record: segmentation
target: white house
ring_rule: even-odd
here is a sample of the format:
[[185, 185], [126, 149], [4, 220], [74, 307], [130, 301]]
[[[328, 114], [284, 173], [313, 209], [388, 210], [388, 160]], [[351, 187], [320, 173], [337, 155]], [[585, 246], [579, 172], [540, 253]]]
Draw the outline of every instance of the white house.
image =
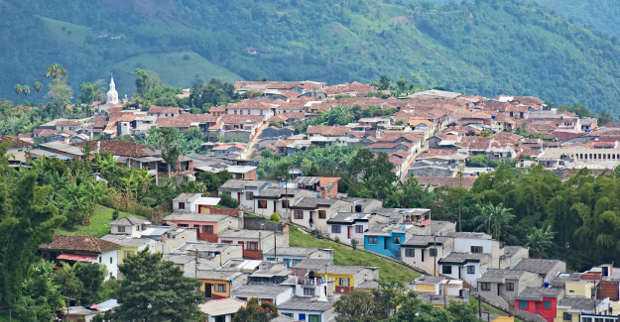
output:
[[473, 232], [454, 232], [447, 235], [453, 239], [453, 251], [457, 253], [486, 254], [491, 256], [489, 264], [493, 268], [499, 268], [500, 257], [503, 255], [503, 251], [501, 250], [499, 241], [493, 240], [491, 236], [485, 233]]
[[173, 199], [173, 210], [176, 212], [204, 213], [203, 207], [204, 208], [211, 206], [215, 206], [219, 204], [221, 198], [211, 197], [205, 197], [200, 193], [183, 193]]
[[488, 263], [490, 259], [490, 255], [478, 253], [463, 253], [453, 252], [438, 261], [440, 273], [444, 276], [462, 280], [472, 286], [477, 285], [477, 280], [486, 272]]
[[364, 241], [364, 234], [368, 229], [369, 220], [372, 215], [367, 213], [361, 213], [341, 212], [327, 220], [328, 227], [328, 234], [330, 238], [351, 245], [355, 239], [357, 245], [363, 245]]
[[245, 304], [245, 302], [234, 298], [225, 298], [223, 299], [215, 299], [199, 305], [200, 310], [207, 318], [207, 322], [232, 322], [232, 318], [235, 313], [239, 311]]
[[152, 223], [145, 219], [134, 216], [127, 216], [129, 217], [120, 218], [110, 222], [111, 233], [115, 235], [128, 235], [132, 236], [139, 237], [142, 232], [148, 228], [146, 227]]

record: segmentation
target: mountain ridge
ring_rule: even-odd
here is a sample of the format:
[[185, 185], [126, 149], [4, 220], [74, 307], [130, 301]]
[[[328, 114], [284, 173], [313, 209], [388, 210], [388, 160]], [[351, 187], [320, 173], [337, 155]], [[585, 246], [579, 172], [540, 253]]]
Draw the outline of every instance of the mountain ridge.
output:
[[[231, 81], [234, 75], [246, 79], [312, 79], [330, 82], [371, 81], [384, 74], [396, 79], [403, 77], [423, 87], [440, 87], [463, 92], [490, 96], [504, 94], [539, 96], [555, 104], [583, 103], [597, 111], [611, 110], [615, 115], [620, 113], [615, 103], [620, 99], [620, 44], [611, 37], [552, 13], [561, 9], [554, 4], [544, 3], [540, 6], [527, 1], [510, 0], [500, 3], [488, 0], [433, 3], [407, 0], [353, 1], [346, 0], [334, 1], [274, 0], [258, 3], [248, 0], [206, 3], [198, 0], [143, 0], [45, 1], [25, 0], [18, 3], [0, 1], [0, 7], [10, 12], [11, 18], [0, 32], [0, 40], [15, 44], [15, 48], [0, 53], [0, 69], [6, 73], [0, 77], [0, 96], [11, 96], [14, 83], [30, 83], [39, 78], [48, 64], [60, 63], [66, 66], [75, 88], [80, 81], [103, 79], [111, 72], [119, 75], [119, 88], [129, 94], [133, 89], [130, 67], [152, 64], [146, 60], [117, 70], [120, 63], [136, 57], [155, 57], [184, 52], [196, 53], [196, 61], [204, 62], [199, 75], [167, 70], [161, 75], [162, 79], [177, 86], [188, 86], [199, 77], [205, 80], [225, 73]], [[89, 31], [76, 42], [76, 33], [83, 32], [84, 28]], [[51, 25], [42, 18], [57, 22]]]

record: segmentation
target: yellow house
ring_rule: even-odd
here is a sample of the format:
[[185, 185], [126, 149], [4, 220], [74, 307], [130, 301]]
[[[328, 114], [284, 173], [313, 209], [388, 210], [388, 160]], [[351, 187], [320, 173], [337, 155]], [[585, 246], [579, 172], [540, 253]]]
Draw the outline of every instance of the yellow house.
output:
[[331, 291], [338, 293], [348, 293], [355, 288], [367, 288], [365, 287], [379, 281], [377, 268], [358, 266], [349, 266], [333, 265], [331, 259], [305, 259], [292, 269], [298, 271], [298, 275], [305, 275], [310, 273], [327, 281], [331, 286]]
[[565, 281], [565, 292], [566, 296], [570, 297], [574, 297], [591, 298], [593, 293], [593, 290], [595, 286], [595, 282], [590, 280], [584, 280], [577, 278], [573, 278], [571, 277]]
[[595, 311], [596, 301], [592, 299], [583, 297], [566, 297], [559, 300], [557, 307], [557, 313], [554, 322], [580, 322], [582, 312], [587, 313], [591, 313]]

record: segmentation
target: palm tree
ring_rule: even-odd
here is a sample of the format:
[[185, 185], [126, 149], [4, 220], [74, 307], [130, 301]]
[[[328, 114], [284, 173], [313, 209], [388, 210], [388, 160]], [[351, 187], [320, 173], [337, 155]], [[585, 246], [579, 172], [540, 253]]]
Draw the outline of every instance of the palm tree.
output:
[[530, 248], [530, 253], [533, 257], [537, 257], [542, 258], [546, 256], [548, 251], [552, 248], [553, 244], [554, 233], [549, 225], [542, 228], [532, 228], [527, 235], [527, 239], [526, 246]]
[[502, 236], [502, 232], [512, 221], [514, 217], [510, 208], [505, 208], [502, 203], [495, 205], [490, 203], [480, 207], [480, 215], [475, 219], [479, 224], [477, 230], [484, 230], [495, 239], [500, 240]]
[[56, 79], [64, 78], [66, 75], [66, 70], [59, 64], [53, 64], [49, 66], [47, 70], [46, 75], [47, 78]]

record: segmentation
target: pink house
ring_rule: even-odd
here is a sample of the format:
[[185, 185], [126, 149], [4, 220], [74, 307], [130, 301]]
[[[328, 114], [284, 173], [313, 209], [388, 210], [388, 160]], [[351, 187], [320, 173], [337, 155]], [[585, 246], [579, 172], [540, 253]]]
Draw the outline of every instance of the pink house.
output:
[[197, 234], [197, 239], [217, 243], [220, 234], [225, 231], [231, 229], [240, 229], [240, 219], [241, 218], [218, 214], [204, 214], [192, 213], [176, 212], [166, 216], [163, 220], [164, 223], [175, 227], [181, 227], [196, 228]]

